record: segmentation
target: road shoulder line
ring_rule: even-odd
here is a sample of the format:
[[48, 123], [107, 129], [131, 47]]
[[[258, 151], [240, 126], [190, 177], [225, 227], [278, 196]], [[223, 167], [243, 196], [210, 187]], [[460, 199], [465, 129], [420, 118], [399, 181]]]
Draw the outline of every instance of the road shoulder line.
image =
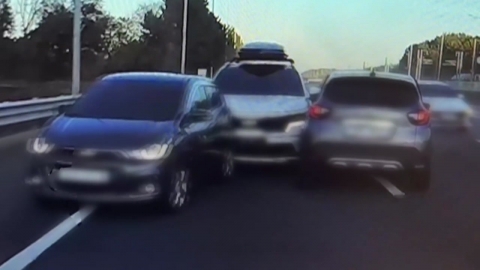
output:
[[93, 206], [87, 206], [82, 208], [70, 216], [54, 228], [41, 237], [36, 241], [26, 248], [11, 258], [2, 265], [0, 266], [0, 270], [20, 270], [25, 268], [39, 257], [44, 252], [69, 232], [81, 223], [97, 209]]

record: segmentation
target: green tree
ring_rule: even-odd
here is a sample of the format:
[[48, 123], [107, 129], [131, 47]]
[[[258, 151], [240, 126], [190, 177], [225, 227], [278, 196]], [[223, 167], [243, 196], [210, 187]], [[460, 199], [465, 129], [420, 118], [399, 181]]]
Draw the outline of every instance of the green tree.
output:
[[[460, 51], [464, 52], [464, 55], [462, 72], [470, 73], [474, 43], [475, 38], [480, 41], [480, 37], [476, 36], [472, 36], [462, 33], [447, 33], [445, 36], [443, 52], [443, 61], [448, 60], [456, 60], [455, 52]], [[413, 44], [413, 62], [412, 67], [416, 67], [416, 55], [419, 50], [425, 50], [425, 58], [431, 60], [432, 64], [426, 67], [423, 67], [422, 73], [427, 77], [436, 78], [436, 71], [438, 70], [441, 42], [442, 36], [440, 35], [430, 40], [426, 40], [420, 43]], [[398, 67], [399, 71], [404, 73], [408, 68], [408, 57], [410, 45], [405, 51], [401, 59], [400, 59]], [[451, 78], [455, 73], [455, 67], [442, 66], [442, 78], [445, 79]]]
[[0, 35], [1, 33], [0, 42], [0, 69], [1, 77], [5, 78], [12, 77], [15, 73], [14, 67], [18, 64], [16, 61], [16, 48], [14, 40], [11, 38], [14, 28], [14, 18], [11, 6], [9, 0], [0, 0]]
[[[30, 41], [29, 47], [35, 48], [34, 57], [30, 61], [38, 67], [37, 77], [44, 79], [70, 78], [71, 74], [72, 56], [73, 24], [73, 12], [72, 7], [67, 3], [70, 1], [51, 1], [44, 3], [42, 15], [37, 27], [29, 33], [23, 38]], [[81, 39], [82, 61], [82, 66], [88, 66], [82, 70], [84, 77], [94, 77], [93, 71], [103, 67], [94, 67], [93, 64], [97, 64], [99, 59], [103, 59], [107, 50], [104, 38], [108, 23], [108, 19], [96, 1], [84, 1], [82, 8], [82, 20], [81, 24], [82, 32]]]
[[0, 0], [0, 32], [3, 38], [10, 36], [12, 34], [14, 23], [13, 12], [9, 0]]

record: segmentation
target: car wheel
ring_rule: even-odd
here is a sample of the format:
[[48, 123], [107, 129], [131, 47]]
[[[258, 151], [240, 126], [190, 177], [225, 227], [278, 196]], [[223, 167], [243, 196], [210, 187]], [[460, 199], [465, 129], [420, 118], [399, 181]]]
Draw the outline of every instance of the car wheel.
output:
[[412, 191], [417, 192], [422, 194], [426, 193], [429, 189], [430, 188], [431, 176], [430, 168], [425, 168], [425, 169], [414, 171], [411, 176], [411, 184], [410, 184]]
[[190, 170], [183, 167], [177, 168], [179, 169], [174, 169], [167, 180], [165, 181], [162, 205], [168, 212], [172, 213], [176, 213], [184, 209], [190, 203], [192, 190], [192, 182]]
[[215, 183], [219, 183], [219, 184], [227, 182], [233, 178], [235, 171], [235, 165], [236, 165], [234, 161], [233, 154], [231, 151], [225, 151], [222, 155], [218, 168], [216, 171], [217, 173], [212, 177], [214, 177], [213, 182]]
[[232, 152], [231, 151], [227, 151], [222, 159], [222, 167], [221, 174], [223, 179], [226, 180], [230, 179], [233, 177], [235, 169], [235, 164]]

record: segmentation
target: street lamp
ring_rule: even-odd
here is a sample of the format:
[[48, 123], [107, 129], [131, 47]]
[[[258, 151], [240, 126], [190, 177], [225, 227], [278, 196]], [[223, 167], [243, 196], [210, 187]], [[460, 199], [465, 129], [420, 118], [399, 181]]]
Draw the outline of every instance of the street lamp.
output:
[[185, 74], [186, 64], [186, 55], [187, 35], [187, 30], [188, 12], [188, 8], [189, 0], [184, 0], [183, 19], [182, 39], [182, 46], [181, 65], [181, 73], [184, 74]]
[[73, 56], [72, 79], [72, 95], [76, 95], [80, 93], [80, 70], [81, 60], [80, 56], [81, 44], [81, 0], [74, 0], [74, 7], [73, 30]]

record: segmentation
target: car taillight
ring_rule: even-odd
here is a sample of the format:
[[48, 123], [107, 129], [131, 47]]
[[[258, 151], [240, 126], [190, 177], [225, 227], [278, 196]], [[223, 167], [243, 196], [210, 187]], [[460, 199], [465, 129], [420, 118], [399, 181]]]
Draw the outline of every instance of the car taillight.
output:
[[410, 122], [415, 125], [425, 125], [429, 124], [431, 116], [430, 114], [432, 114], [427, 110], [419, 110], [421, 111], [409, 113], [408, 116]]
[[310, 118], [319, 119], [324, 118], [330, 111], [329, 109], [319, 105], [312, 105], [309, 110], [309, 114]]

